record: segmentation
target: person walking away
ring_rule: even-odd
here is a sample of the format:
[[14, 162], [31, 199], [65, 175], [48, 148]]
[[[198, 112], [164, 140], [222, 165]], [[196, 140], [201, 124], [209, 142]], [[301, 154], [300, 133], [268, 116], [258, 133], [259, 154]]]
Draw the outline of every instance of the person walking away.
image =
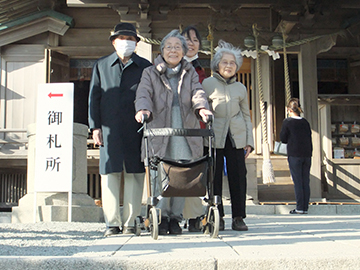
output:
[[[135, 116], [136, 120], [141, 123], [142, 114], [146, 114], [149, 118], [148, 128], [184, 128], [189, 129], [200, 128], [199, 119], [206, 121], [207, 116], [213, 114], [208, 110], [209, 106], [197, 74], [193, 66], [183, 58], [186, 54], [188, 49], [185, 39], [177, 30], [173, 30], [162, 39], [160, 47], [161, 53], [155, 60], [155, 65], [145, 69], [136, 95], [135, 107], [137, 112]], [[165, 157], [177, 160], [190, 160], [201, 157], [203, 152], [203, 137], [163, 136], [149, 138], [149, 143], [152, 147], [151, 151], [152, 155], [161, 158]], [[184, 219], [182, 215], [185, 201], [185, 197], [162, 197], [156, 206], [161, 209], [161, 222], [159, 226], [159, 235], [172, 234], [181, 234], [182, 230], [178, 223]], [[144, 145], [142, 148], [142, 158], [145, 158]]]
[[[215, 135], [216, 161], [216, 167], [214, 181], [214, 194], [222, 197], [222, 186], [224, 163], [224, 156], [226, 159], [226, 165], [230, 195], [232, 215], [232, 230], [244, 231], [249, 230], [243, 219], [246, 217], [246, 194], [247, 184], [245, 159], [247, 158], [254, 148], [252, 128], [248, 103], [247, 90], [245, 86], [241, 83], [236, 81], [236, 72], [240, 69], [243, 60], [241, 54], [241, 50], [224, 41], [219, 40], [218, 48], [211, 62], [211, 68], [213, 72], [212, 77], [206, 78], [203, 82], [203, 87], [208, 97], [211, 110], [214, 114], [214, 120], [213, 127]], [[220, 231], [225, 229], [223, 202], [221, 200], [219, 207], [220, 217]]]
[[280, 134], [280, 139], [283, 143], [287, 143], [287, 153], [290, 172], [294, 185], [296, 204], [296, 208], [290, 211], [290, 214], [307, 214], [308, 210], [310, 195], [310, 172], [312, 152], [312, 142], [310, 125], [306, 119], [301, 117], [300, 114], [304, 112], [301, 110], [299, 99], [295, 98], [291, 98], [287, 106], [287, 112], [289, 116], [283, 122]]
[[[184, 57], [185, 60], [192, 64], [198, 74], [200, 84], [206, 77], [205, 70], [202, 68], [198, 59], [198, 53], [201, 46], [201, 36], [199, 32], [195, 26], [188, 26], [182, 31], [181, 35], [184, 36], [188, 47], [188, 51]], [[200, 220], [200, 216], [204, 215], [204, 210], [201, 198], [195, 197], [185, 197], [185, 203], [183, 213], [184, 219], [189, 221], [188, 232], [201, 232]], [[203, 122], [199, 122], [203, 129], [205, 124], [202, 126]]]
[[[136, 29], [131, 23], [119, 23], [115, 27], [113, 32], [109, 38], [115, 49], [113, 53], [98, 60], [94, 65], [90, 84], [89, 103], [89, 125], [95, 144], [100, 145], [100, 155], [99, 172], [101, 176], [102, 205], [107, 228], [104, 235], [108, 236], [121, 233], [130, 234], [135, 232], [134, 223], [136, 216], [140, 215], [144, 178], [144, 165], [141, 161], [141, 143], [142, 135], [137, 132], [141, 125], [134, 120], [135, 109], [134, 102], [138, 84], [144, 69], [152, 64], [147, 60], [134, 53], [137, 43], [141, 40], [137, 35]], [[120, 217], [120, 202], [119, 198], [121, 173], [124, 172], [124, 199], [123, 210]]]

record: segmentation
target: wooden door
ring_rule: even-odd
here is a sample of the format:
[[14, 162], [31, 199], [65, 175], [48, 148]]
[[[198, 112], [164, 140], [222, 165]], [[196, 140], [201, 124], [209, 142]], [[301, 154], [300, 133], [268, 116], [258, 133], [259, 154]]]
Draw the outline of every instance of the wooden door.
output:
[[237, 81], [242, 82], [240, 83], [244, 84], [247, 89], [248, 99], [248, 101], [250, 113], [251, 120], [252, 119], [252, 115], [251, 96], [252, 92], [251, 94], [252, 89], [251, 84], [251, 59], [249, 58], [243, 58], [243, 63], [240, 69], [237, 74]]
[[60, 53], [47, 48], [45, 54], [47, 63], [46, 78], [48, 83], [65, 82], [69, 82], [70, 76], [70, 61], [69, 56]]

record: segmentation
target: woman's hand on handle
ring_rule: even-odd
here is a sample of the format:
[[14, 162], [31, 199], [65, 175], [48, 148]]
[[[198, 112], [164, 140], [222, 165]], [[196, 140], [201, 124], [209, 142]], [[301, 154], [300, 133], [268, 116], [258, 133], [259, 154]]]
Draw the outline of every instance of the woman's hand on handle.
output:
[[140, 110], [136, 113], [135, 117], [136, 121], [140, 123], [142, 123], [143, 117], [143, 115], [147, 115], [148, 119], [150, 118], [150, 111], [146, 110]]
[[212, 112], [210, 110], [203, 108], [198, 110], [200, 111], [198, 112], [201, 117], [203, 122], [207, 123], [208, 116], [211, 116], [209, 115], [213, 116]]

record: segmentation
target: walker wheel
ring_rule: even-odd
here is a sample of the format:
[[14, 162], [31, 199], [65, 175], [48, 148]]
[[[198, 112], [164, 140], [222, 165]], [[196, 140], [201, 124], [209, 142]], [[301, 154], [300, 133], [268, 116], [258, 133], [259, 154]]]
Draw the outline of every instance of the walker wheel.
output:
[[150, 222], [149, 226], [151, 237], [155, 240], [159, 239], [158, 238], [158, 231], [159, 227], [158, 220], [158, 215], [155, 206], [152, 206], [149, 213], [149, 218]]
[[211, 206], [209, 210], [209, 214], [207, 228], [211, 238], [217, 238], [219, 233], [220, 223], [220, 215], [217, 206]]

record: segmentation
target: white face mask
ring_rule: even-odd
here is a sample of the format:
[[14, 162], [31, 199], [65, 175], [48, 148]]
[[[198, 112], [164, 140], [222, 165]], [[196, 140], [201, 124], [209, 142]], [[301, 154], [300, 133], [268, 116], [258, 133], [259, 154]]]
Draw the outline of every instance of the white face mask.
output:
[[131, 55], [135, 50], [136, 46], [136, 42], [135, 41], [127, 40], [123, 40], [117, 39], [114, 44], [116, 49], [117, 53], [121, 58], [131, 56]]

